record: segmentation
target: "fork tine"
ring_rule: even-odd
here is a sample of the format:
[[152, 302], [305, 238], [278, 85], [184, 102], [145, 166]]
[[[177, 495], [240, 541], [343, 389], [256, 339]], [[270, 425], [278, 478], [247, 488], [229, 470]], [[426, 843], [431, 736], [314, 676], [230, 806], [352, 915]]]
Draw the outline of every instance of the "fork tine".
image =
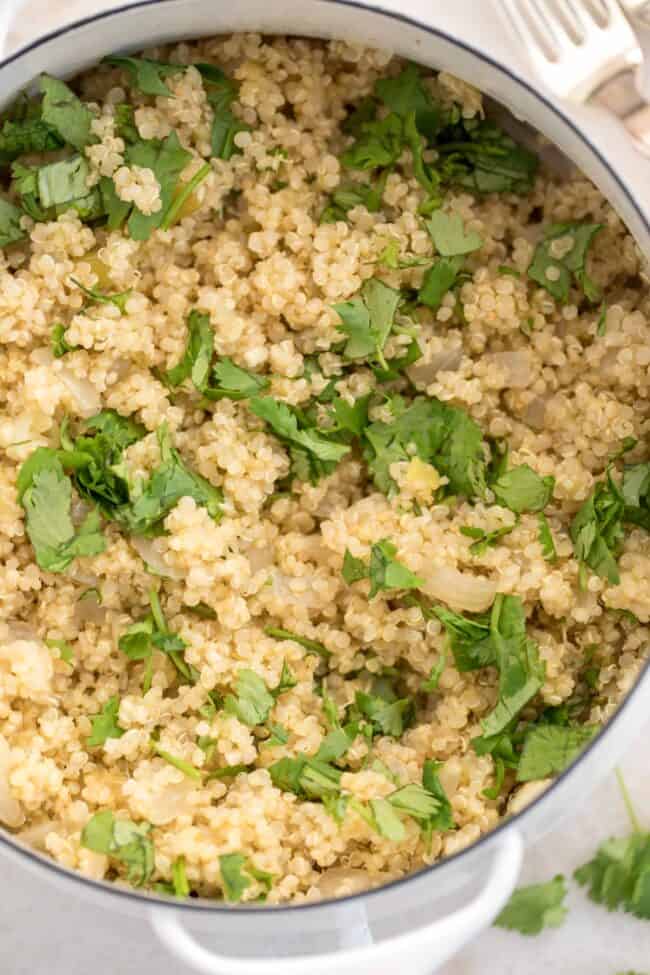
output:
[[545, 16], [540, 14], [540, 10], [534, 0], [502, 0], [502, 9], [509, 15], [510, 21], [523, 41], [529, 55], [535, 62], [556, 61], [558, 57], [557, 44], [551, 43], [557, 40], [555, 32]]

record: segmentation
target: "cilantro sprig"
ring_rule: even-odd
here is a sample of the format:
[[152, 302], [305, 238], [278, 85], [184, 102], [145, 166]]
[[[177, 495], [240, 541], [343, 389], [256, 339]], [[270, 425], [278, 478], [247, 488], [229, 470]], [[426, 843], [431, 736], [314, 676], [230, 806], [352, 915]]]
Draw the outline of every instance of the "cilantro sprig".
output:
[[495, 920], [494, 925], [505, 929], [517, 931], [521, 934], [529, 936], [538, 934], [546, 928], [556, 928], [563, 924], [568, 912], [565, 903], [567, 892], [565, 877], [558, 875], [550, 881], [518, 888]]
[[151, 824], [144, 822], [137, 824], [127, 819], [117, 819], [111, 810], [102, 810], [93, 815], [84, 828], [81, 835], [81, 845], [95, 852], [102, 853], [123, 864], [127, 870], [127, 880], [136, 886], [143, 886], [150, 878], [154, 869], [154, 846], [149, 835], [152, 828]]

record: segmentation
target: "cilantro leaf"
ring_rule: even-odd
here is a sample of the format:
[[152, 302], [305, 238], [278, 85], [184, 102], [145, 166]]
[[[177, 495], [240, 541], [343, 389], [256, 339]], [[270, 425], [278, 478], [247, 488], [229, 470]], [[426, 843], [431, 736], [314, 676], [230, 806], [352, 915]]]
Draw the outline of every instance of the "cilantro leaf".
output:
[[409, 698], [398, 699], [395, 694], [383, 695], [357, 691], [355, 695], [355, 705], [360, 715], [370, 721], [373, 735], [382, 735], [397, 738], [401, 737], [403, 732], [412, 722], [415, 714], [413, 701]]
[[480, 428], [463, 410], [448, 405], [434, 398], [416, 397], [407, 408], [397, 400], [393, 401], [394, 420], [390, 423], [377, 420], [364, 430], [364, 455], [378, 489], [387, 494], [393, 493], [395, 487], [389, 468], [395, 461], [409, 461], [413, 455], [412, 448], [420, 459], [432, 465], [449, 479], [449, 492], [470, 497], [483, 497], [486, 489], [487, 465], [487, 448]]
[[151, 824], [144, 822], [137, 824], [129, 820], [115, 818], [112, 810], [102, 810], [91, 817], [81, 833], [81, 845], [93, 851], [107, 855], [124, 864], [127, 868], [127, 880], [137, 886], [141, 886], [149, 880], [154, 870], [154, 846], [149, 836]]
[[112, 410], [104, 410], [84, 422], [82, 434], [66, 449], [59, 452], [59, 456], [65, 468], [71, 470], [75, 486], [80, 495], [97, 504], [106, 518], [114, 518], [121, 507], [129, 503], [129, 486], [125, 472], [121, 465], [123, 450], [144, 436], [145, 430], [138, 424]]
[[421, 587], [423, 581], [395, 558], [397, 547], [388, 539], [383, 539], [372, 545], [370, 559], [368, 567], [361, 559], [354, 558], [346, 548], [342, 572], [343, 577], [348, 584], [364, 578], [369, 578], [371, 583], [370, 592], [370, 598], [374, 597], [380, 590], [395, 589], [408, 589]]
[[491, 486], [497, 503], [518, 514], [529, 511], [534, 512], [541, 511], [550, 501], [556, 480], [551, 476], [541, 477], [528, 464], [523, 464], [501, 475]]
[[510, 930], [515, 930], [524, 935], [535, 935], [548, 927], [558, 927], [563, 923], [567, 913], [564, 903], [567, 893], [565, 880], [562, 875], [558, 875], [547, 883], [531, 885], [517, 889], [495, 921], [494, 925]]
[[25, 238], [27, 234], [25, 230], [21, 227], [20, 220], [23, 215], [22, 210], [7, 200], [0, 197], [0, 247], [4, 248]]
[[479, 556], [485, 553], [489, 547], [495, 546], [499, 539], [511, 533], [514, 529], [515, 525], [506, 525], [491, 531], [486, 531], [480, 528], [472, 526], [460, 526], [460, 533], [475, 540], [469, 549], [471, 555]]
[[56, 132], [64, 142], [80, 150], [94, 140], [91, 130], [92, 114], [90, 110], [74, 93], [67, 84], [44, 73], [40, 79], [40, 88], [43, 95], [41, 110], [42, 121]]
[[188, 335], [186, 347], [183, 357], [180, 362], [166, 373], [166, 382], [173, 387], [180, 385], [183, 381], [191, 376], [193, 383], [197, 389], [203, 390], [208, 382], [209, 371], [214, 349], [213, 342], [213, 334], [208, 315], [201, 313], [194, 309], [190, 313], [188, 320]]
[[319, 642], [299, 635], [293, 632], [282, 628], [271, 626], [267, 626], [264, 631], [267, 635], [275, 638], [279, 640], [290, 640], [302, 646], [310, 653], [325, 657], [330, 656], [330, 652], [324, 645]]
[[204, 396], [211, 400], [226, 398], [237, 400], [249, 398], [257, 395], [269, 386], [268, 378], [245, 370], [238, 366], [228, 357], [223, 357], [214, 364], [212, 372], [213, 377], [216, 382], [216, 386], [210, 386], [203, 390]]
[[340, 157], [342, 165], [347, 168], [366, 170], [389, 167], [396, 163], [403, 149], [404, 141], [402, 121], [397, 114], [391, 113], [381, 120], [364, 121], [360, 124], [358, 133], [355, 141]]
[[347, 359], [365, 359], [378, 362], [382, 368], [388, 368], [382, 352], [395, 323], [395, 315], [401, 299], [401, 293], [385, 284], [377, 278], [370, 278], [363, 283], [360, 297], [332, 306], [342, 320], [338, 327], [348, 337], [343, 353]]
[[597, 483], [592, 493], [576, 514], [570, 526], [570, 535], [574, 545], [575, 556], [581, 562], [589, 566], [595, 573], [614, 585], [619, 584], [620, 578], [617, 563], [617, 557], [621, 547], [624, 535], [622, 525], [625, 508], [624, 498], [608, 471], [606, 481]]
[[449, 214], [440, 209], [434, 211], [426, 223], [427, 229], [439, 254], [444, 257], [452, 257], [465, 255], [479, 249], [482, 245], [482, 238], [474, 231], [465, 231], [462, 219], [459, 214]]
[[46, 639], [45, 643], [48, 648], [58, 650], [59, 658], [70, 666], [74, 668], [74, 652], [72, 647], [66, 640], [52, 639]]
[[52, 352], [55, 358], [59, 358], [71, 351], [74, 351], [79, 346], [72, 346], [66, 341], [65, 336], [66, 327], [61, 323], [58, 323], [53, 326], [51, 333], [51, 344]]
[[267, 894], [271, 888], [273, 880], [273, 875], [257, 868], [241, 853], [231, 853], [218, 856], [225, 899], [234, 903], [241, 901], [242, 896], [255, 880], [259, 882]]
[[226, 76], [217, 66], [198, 62], [195, 66], [202, 76], [208, 102], [213, 109], [213, 119], [211, 133], [211, 142], [212, 156], [226, 161], [230, 160], [233, 154], [240, 151], [236, 145], [234, 140], [237, 133], [250, 130], [248, 126], [235, 116], [232, 110], [232, 104], [238, 93], [238, 84]]
[[152, 532], [175, 506], [182, 497], [191, 497], [201, 506], [205, 507], [212, 518], [218, 521], [221, 516], [222, 492], [207, 480], [187, 467], [178, 452], [171, 446], [167, 429], [164, 424], [157, 433], [161, 449], [162, 463], [142, 486], [138, 495], [133, 501], [114, 512], [114, 516], [132, 533], [140, 535]]
[[87, 747], [95, 747], [103, 745], [108, 738], [120, 738], [124, 733], [124, 729], [120, 728], [118, 722], [118, 717], [120, 702], [118, 696], [116, 695], [108, 699], [101, 712], [91, 718], [92, 726], [91, 734], [86, 740]]
[[284, 758], [270, 766], [268, 770], [274, 786], [282, 790], [291, 792], [302, 798], [321, 799], [326, 795], [340, 794], [340, 785], [341, 771], [332, 765], [317, 758], [299, 755], [295, 758]]
[[54, 451], [47, 448], [38, 448], [21, 467], [18, 480], [19, 498], [25, 510], [27, 532], [34, 548], [37, 563], [44, 570], [58, 573], [64, 571], [76, 556], [87, 556], [101, 553], [105, 548], [105, 541], [100, 530], [98, 512], [90, 511], [76, 533], [71, 517], [72, 485]]
[[426, 271], [418, 295], [419, 302], [435, 310], [439, 307], [444, 297], [454, 285], [463, 266], [463, 257], [440, 258]]
[[[132, 624], [121, 636], [118, 641], [118, 647], [131, 660], [145, 662], [143, 685], [143, 695], [151, 688], [153, 656], [153, 650], [157, 649], [169, 656], [181, 677], [186, 683], [196, 683], [199, 675], [197, 671], [186, 662], [184, 655], [186, 644], [178, 635], [170, 631], [164, 617], [157, 592], [152, 589], [149, 594], [151, 612], [143, 619]], [[210, 697], [210, 704], [214, 706], [214, 701]]]
[[496, 664], [499, 671], [499, 699], [494, 709], [481, 723], [485, 737], [491, 737], [502, 732], [519, 712], [541, 689], [545, 674], [545, 667], [539, 656], [537, 645], [526, 635], [526, 619], [520, 597], [498, 594], [490, 613], [490, 638], [495, 650]]
[[532, 189], [539, 163], [538, 156], [519, 145], [492, 121], [478, 118], [466, 119], [457, 109], [451, 111], [445, 125], [436, 138], [435, 147], [439, 155], [438, 169], [442, 182], [457, 185], [476, 193], [510, 192], [527, 193]]
[[415, 113], [415, 120], [418, 130], [430, 137], [434, 136], [442, 120], [441, 109], [422, 82], [421, 69], [416, 65], [410, 62], [397, 77], [380, 79], [375, 84], [374, 93], [389, 109], [400, 117], [405, 118], [411, 113]]
[[596, 733], [597, 728], [593, 726], [575, 727], [554, 725], [536, 724], [526, 734], [517, 773], [517, 781], [523, 782], [545, 778], [564, 770], [575, 758]]
[[552, 563], [556, 561], [557, 557], [557, 553], [554, 540], [550, 528], [548, 521], [544, 512], [540, 512], [538, 516], [539, 534], [539, 540], [542, 550], [543, 558]]
[[287, 447], [291, 457], [293, 474], [303, 480], [310, 480], [315, 483], [321, 476], [331, 473], [339, 462], [350, 450], [349, 446], [338, 441], [334, 436], [320, 429], [301, 411], [271, 397], [253, 397], [249, 403], [251, 411], [266, 422], [273, 432]]
[[236, 685], [236, 695], [228, 694], [224, 701], [224, 711], [236, 717], [243, 723], [252, 727], [265, 722], [276, 701], [264, 682], [254, 671], [247, 668], [242, 668], [237, 672]]
[[337, 187], [330, 196], [329, 202], [322, 212], [319, 220], [321, 224], [335, 222], [346, 219], [348, 211], [358, 206], [364, 206], [370, 212], [377, 212], [381, 207], [388, 171], [387, 169], [382, 176], [373, 183], [344, 182]]
[[5, 165], [24, 155], [35, 153], [45, 153], [62, 147], [63, 140], [56, 131], [40, 117], [40, 106], [39, 116], [17, 119], [5, 119], [0, 130], [0, 165]]
[[574, 876], [577, 882], [586, 887], [590, 899], [604, 906], [610, 911], [619, 908], [642, 919], [650, 920], [650, 833], [633, 832], [628, 838], [612, 838], [600, 845], [594, 858], [576, 870]]
[[[184, 355], [180, 362], [167, 372], [165, 379], [168, 384], [175, 388], [190, 376], [194, 386], [206, 399], [215, 400], [226, 398], [237, 400], [257, 395], [269, 386], [269, 379], [248, 372], [235, 364], [227, 357], [220, 359], [210, 369], [214, 350], [214, 338], [208, 315], [192, 310], [188, 319], [188, 338]], [[210, 375], [216, 380], [217, 386], [210, 386]]]
[[191, 153], [182, 147], [175, 130], [172, 130], [165, 140], [142, 140], [127, 147], [125, 154], [125, 162], [130, 165], [136, 165], [152, 170], [160, 188], [161, 207], [158, 211], [147, 215], [143, 213], [134, 205], [127, 222], [129, 233], [133, 240], [147, 240], [153, 231], [162, 225], [168, 211], [174, 201], [174, 194], [180, 175], [192, 158]]
[[184, 65], [166, 63], [150, 59], [114, 55], [103, 58], [102, 62], [122, 69], [127, 72], [132, 86], [138, 89], [143, 93], [153, 96], [173, 97], [172, 93], [164, 83], [163, 78], [186, 70]]
[[383, 539], [372, 545], [369, 566], [369, 576], [371, 584], [370, 593], [370, 599], [381, 590], [394, 589], [408, 589], [417, 588], [423, 586], [423, 580], [412, 572], [395, 558], [397, 547], [388, 539]]
[[88, 188], [87, 181], [90, 166], [80, 154], [38, 167], [27, 167], [16, 161], [12, 167], [12, 187], [20, 197], [21, 206], [35, 221], [50, 220], [69, 209], [75, 209], [81, 219], [88, 220], [101, 217], [104, 211], [99, 192], [94, 188]]
[[457, 669], [462, 672], [496, 664], [496, 653], [490, 633], [490, 622], [488, 614], [480, 614], [471, 619], [441, 606], [434, 606], [431, 611], [442, 623], [450, 639]]
[[78, 287], [91, 302], [103, 304], [114, 304], [123, 315], [126, 310], [126, 304], [132, 293], [131, 289], [118, 293], [109, 294], [95, 289], [88, 288], [76, 279], [71, 276], [70, 281], [77, 287]]
[[[528, 269], [528, 276], [544, 288], [559, 302], [567, 302], [572, 281], [582, 288], [586, 298], [591, 302], [600, 301], [600, 292], [587, 274], [585, 267], [587, 253], [594, 238], [602, 228], [602, 224], [571, 222], [551, 225], [546, 231], [543, 239], [536, 247], [531, 264]], [[554, 257], [554, 251], [560, 238], [567, 239], [568, 251], [561, 257]]]
[[399, 842], [403, 841], [406, 835], [406, 830], [401, 820], [388, 800], [384, 798], [372, 798], [369, 803], [372, 815], [373, 825], [377, 832], [382, 836], [395, 842]]

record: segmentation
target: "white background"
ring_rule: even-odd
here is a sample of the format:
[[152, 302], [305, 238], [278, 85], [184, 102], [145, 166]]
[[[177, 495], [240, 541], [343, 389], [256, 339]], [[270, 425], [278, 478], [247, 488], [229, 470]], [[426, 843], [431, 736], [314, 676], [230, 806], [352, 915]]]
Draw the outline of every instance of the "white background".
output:
[[[107, 912], [45, 883], [17, 863], [2, 860], [0, 867], [0, 975], [120, 975], [127, 972], [139, 975], [189, 975], [189, 970], [175, 962], [158, 943], [145, 922]], [[538, 975], [552, 971], [553, 975], [616, 975], [631, 968], [650, 975], [650, 924], [619, 914], [611, 914], [589, 903], [577, 885], [570, 883], [569, 915], [563, 927], [530, 939], [492, 928], [443, 969], [443, 975]], [[561, 829], [527, 852], [522, 882], [544, 881], [561, 872], [569, 876], [575, 867], [591, 857], [597, 845], [609, 835], [630, 831], [615, 779], [611, 775], [593, 796], [586, 796], [580, 809], [572, 810]], [[409, 10], [419, 6], [423, 14], [435, 12], [436, 25], [452, 30], [460, 27], [467, 40], [489, 45], [495, 55], [516, 64], [517, 56], [494, 16], [493, 0], [410, 0]], [[9, 44], [13, 48], [61, 23], [119, 4], [104, 0], [30, 0], [11, 33]], [[650, 829], [650, 779], [648, 756], [649, 724], [622, 766], [641, 819]]]

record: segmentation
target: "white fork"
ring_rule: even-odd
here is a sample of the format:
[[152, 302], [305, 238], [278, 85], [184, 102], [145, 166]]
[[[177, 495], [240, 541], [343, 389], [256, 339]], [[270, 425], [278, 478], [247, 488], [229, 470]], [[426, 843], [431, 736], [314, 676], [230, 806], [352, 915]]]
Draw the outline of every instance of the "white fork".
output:
[[611, 79], [639, 64], [642, 58], [640, 47], [633, 30], [615, 0], [501, 0], [500, 6], [508, 21], [524, 43], [529, 58], [538, 75], [557, 96], [577, 101], [584, 101]]

